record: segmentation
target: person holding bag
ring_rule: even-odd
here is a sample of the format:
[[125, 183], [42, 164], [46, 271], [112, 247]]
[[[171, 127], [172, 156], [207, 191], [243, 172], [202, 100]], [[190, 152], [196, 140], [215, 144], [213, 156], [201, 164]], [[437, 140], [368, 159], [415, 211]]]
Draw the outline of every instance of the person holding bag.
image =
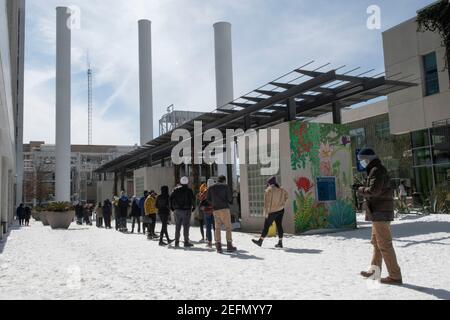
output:
[[271, 177], [267, 184], [267, 188], [265, 192], [264, 201], [264, 211], [266, 218], [263, 231], [259, 240], [252, 240], [253, 243], [261, 247], [263, 243], [269, 232], [269, 229], [275, 221], [279, 238], [279, 241], [275, 248], [283, 248], [283, 242], [284, 232], [282, 224], [285, 211], [285, 205], [289, 198], [288, 192], [278, 184], [276, 177]]

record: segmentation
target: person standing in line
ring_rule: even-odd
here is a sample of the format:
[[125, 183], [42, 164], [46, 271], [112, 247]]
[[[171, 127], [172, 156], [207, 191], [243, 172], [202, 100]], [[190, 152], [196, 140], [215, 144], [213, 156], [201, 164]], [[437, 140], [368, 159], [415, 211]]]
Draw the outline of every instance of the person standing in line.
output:
[[111, 229], [111, 225], [112, 209], [112, 204], [109, 199], [107, 199], [104, 201], [103, 208], [103, 214], [105, 222], [105, 228], [107, 229]]
[[103, 203], [99, 202], [97, 208], [95, 209], [96, 215], [96, 226], [99, 228], [103, 228], [103, 216], [104, 218], [102, 204]]
[[119, 214], [119, 231], [122, 232], [128, 232], [127, 225], [128, 209], [130, 205], [130, 202], [128, 197], [125, 193], [125, 191], [121, 191], [121, 196], [118, 202]]
[[[205, 225], [205, 213], [202, 207], [200, 205], [198, 212], [198, 222], [199, 220], [200, 233], [202, 238], [200, 241], [201, 244], [205, 243], [205, 233], [204, 229]], [[203, 200], [201, 200], [202, 194], [202, 189], [203, 191], [207, 190], [207, 188], [206, 184], [203, 184], [200, 186], [199, 193], [197, 196], [197, 199], [199, 203]], [[206, 193], [204, 192], [203, 194], [205, 198], [206, 197]]]
[[364, 149], [359, 153], [358, 158], [361, 164], [366, 170], [368, 176], [364, 186], [356, 186], [358, 194], [362, 195], [366, 200], [364, 207], [366, 211], [366, 220], [372, 223], [372, 244], [374, 248], [371, 271], [364, 271], [360, 274], [366, 278], [370, 278], [376, 275], [377, 271], [381, 272], [383, 261], [384, 259], [389, 276], [381, 279], [381, 284], [392, 285], [403, 285], [401, 269], [398, 264], [396, 254], [393, 245], [392, 238], [391, 223], [394, 219], [394, 191], [391, 187], [390, 180], [387, 170], [383, 165], [373, 149]]
[[144, 195], [139, 201], [139, 207], [141, 211], [142, 222], [143, 232], [144, 236], [146, 233], [147, 228], [148, 230], [148, 223], [147, 218], [145, 214], [145, 202], [149, 195], [149, 193], [148, 191], [144, 191]]
[[132, 221], [132, 229], [131, 233], [134, 233], [135, 227], [136, 222], [138, 226], [138, 233], [142, 232], [141, 231], [141, 210], [139, 207], [139, 201], [141, 200], [133, 196], [131, 213]]
[[26, 206], [25, 209], [25, 226], [29, 226], [32, 213], [31, 210], [32, 209], [28, 206]]
[[[165, 246], [169, 245], [175, 240], [171, 240], [168, 233], [168, 221], [170, 214], [170, 200], [169, 189], [166, 185], [161, 188], [161, 195], [158, 196], [156, 200], [156, 206], [162, 225], [160, 235], [160, 239], [159, 246]], [[164, 236], [166, 237], [167, 243], [164, 242]]]
[[200, 187], [199, 201], [200, 205], [199, 210], [203, 212], [206, 229], [206, 233], [207, 247], [212, 249], [213, 243], [212, 234], [212, 230], [216, 231], [215, 230], [213, 211], [213, 207], [207, 199], [208, 188], [214, 185], [214, 180], [210, 179], [207, 185], [205, 184]]
[[180, 241], [181, 227], [183, 227], [184, 239], [184, 248], [190, 248], [194, 246], [190, 242], [189, 235], [190, 223], [192, 215], [192, 212], [194, 212], [196, 207], [196, 201], [195, 196], [192, 190], [188, 187], [189, 181], [188, 177], [184, 177], [180, 179], [181, 186], [175, 188], [173, 192], [170, 197], [171, 210], [175, 212], [176, 226], [175, 243], [175, 247], [179, 247]]
[[146, 220], [147, 222], [148, 236], [147, 236], [149, 240], [158, 238], [158, 237], [155, 232], [156, 220], [157, 211], [156, 204], [156, 200], [157, 196], [155, 192], [151, 191], [144, 204], [145, 210]]
[[83, 212], [84, 210], [82, 205], [81, 202], [78, 201], [75, 206], [75, 213], [77, 220], [77, 225], [81, 225], [83, 224], [83, 220], [84, 214]]
[[221, 175], [218, 179], [218, 183], [208, 189], [207, 200], [212, 204], [214, 212], [215, 226], [215, 232], [216, 248], [218, 253], [223, 253], [222, 245], [221, 240], [221, 229], [224, 225], [226, 230], [227, 248], [227, 252], [231, 253], [237, 251], [237, 248], [233, 246], [232, 231], [231, 216], [230, 205], [233, 201], [232, 193], [229, 187], [226, 183], [226, 177]]
[[83, 207], [83, 216], [84, 220], [83, 222], [90, 226], [92, 225], [90, 218], [92, 215], [92, 210], [90, 205], [86, 203], [85, 203]]
[[20, 204], [16, 211], [16, 215], [19, 222], [19, 226], [22, 226], [24, 224], [25, 216], [25, 211], [24, 204]]
[[266, 218], [263, 231], [259, 240], [252, 240], [255, 244], [261, 247], [265, 238], [267, 237], [270, 228], [275, 221], [279, 238], [279, 241], [275, 248], [283, 248], [283, 241], [284, 233], [282, 224], [285, 211], [285, 205], [289, 198], [288, 192], [279, 185], [277, 181], [276, 177], [271, 177], [268, 182], [264, 197], [264, 213]]

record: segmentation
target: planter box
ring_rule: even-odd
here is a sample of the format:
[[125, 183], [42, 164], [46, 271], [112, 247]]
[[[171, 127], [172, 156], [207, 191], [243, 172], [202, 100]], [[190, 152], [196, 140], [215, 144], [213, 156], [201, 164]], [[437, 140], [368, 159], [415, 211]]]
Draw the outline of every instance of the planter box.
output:
[[73, 211], [68, 211], [66, 212], [48, 212], [47, 215], [47, 219], [52, 229], [61, 229], [68, 230], [73, 221], [75, 216], [75, 212]]
[[47, 218], [48, 214], [49, 213], [44, 211], [40, 213], [39, 218], [40, 216], [40, 221], [42, 222], [44, 226], [48, 226], [50, 225], [49, 222]]
[[32, 212], [32, 216], [35, 221], [41, 221], [40, 216], [40, 212]]

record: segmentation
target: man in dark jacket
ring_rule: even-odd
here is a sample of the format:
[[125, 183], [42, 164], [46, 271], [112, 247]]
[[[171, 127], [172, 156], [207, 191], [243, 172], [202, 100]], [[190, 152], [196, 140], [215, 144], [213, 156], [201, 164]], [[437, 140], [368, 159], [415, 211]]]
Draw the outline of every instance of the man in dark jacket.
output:
[[227, 246], [227, 252], [234, 252], [238, 250], [233, 246], [231, 218], [230, 205], [233, 201], [233, 199], [231, 191], [226, 183], [226, 177], [221, 175], [218, 179], [218, 183], [214, 185], [208, 189], [207, 200], [212, 204], [214, 212], [215, 226], [215, 230], [216, 248], [218, 253], [223, 253], [221, 241], [221, 230], [223, 224], [226, 230]]
[[372, 263], [372, 267], [370, 271], [361, 273], [362, 277], [370, 278], [374, 276], [377, 272], [381, 274], [382, 264], [384, 259], [390, 277], [381, 279], [381, 283], [398, 285], [402, 285], [402, 277], [401, 270], [398, 264], [392, 241], [391, 228], [391, 223], [394, 219], [394, 199], [393, 201], [394, 192], [390, 184], [390, 178], [386, 169], [382, 164], [380, 160], [372, 149], [364, 149], [359, 154], [358, 158], [362, 166], [366, 169], [368, 176], [365, 185], [358, 188], [357, 192], [366, 199], [365, 205], [366, 213], [366, 220], [373, 223], [372, 234], [372, 242], [374, 249]]
[[119, 225], [119, 231], [122, 232], [127, 232], [127, 223], [128, 211], [130, 204], [130, 202], [128, 196], [124, 193], [126, 192], [122, 191], [121, 196], [118, 202], [119, 214], [119, 220], [120, 218]]
[[75, 207], [75, 214], [77, 219], [77, 223], [78, 225], [82, 225], [83, 223], [84, 211], [83, 204], [82, 206], [81, 202], [77, 202], [77, 203]]
[[170, 197], [170, 202], [171, 210], [175, 212], [176, 222], [175, 247], [179, 247], [181, 228], [183, 225], [184, 239], [184, 244], [185, 248], [189, 248], [194, 246], [190, 243], [189, 236], [190, 222], [191, 220], [192, 212], [194, 212], [196, 207], [195, 198], [193, 191], [188, 187], [189, 181], [188, 177], [183, 177], [180, 182], [181, 186], [177, 187], [173, 192]]
[[112, 209], [112, 204], [110, 200], [108, 199], [107, 198], [104, 202], [103, 207], [103, 215], [105, 222], [105, 228], [107, 229], [111, 229], [111, 225]]
[[21, 227], [24, 223], [25, 217], [25, 211], [24, 204], [20, 204], [16, 211], [16, 215], [18, 220], [19, 220], [19, 224]]

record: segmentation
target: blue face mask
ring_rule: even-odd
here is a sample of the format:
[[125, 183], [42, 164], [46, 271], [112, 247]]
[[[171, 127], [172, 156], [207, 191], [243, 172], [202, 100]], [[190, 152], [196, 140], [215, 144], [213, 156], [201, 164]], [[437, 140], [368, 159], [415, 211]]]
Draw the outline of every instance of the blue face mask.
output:
[[368, 167], [369, 163], [369, 161], [364, 159], [365, 160], [361, 160], [360, 162], [361, 166], [365, 169]]

